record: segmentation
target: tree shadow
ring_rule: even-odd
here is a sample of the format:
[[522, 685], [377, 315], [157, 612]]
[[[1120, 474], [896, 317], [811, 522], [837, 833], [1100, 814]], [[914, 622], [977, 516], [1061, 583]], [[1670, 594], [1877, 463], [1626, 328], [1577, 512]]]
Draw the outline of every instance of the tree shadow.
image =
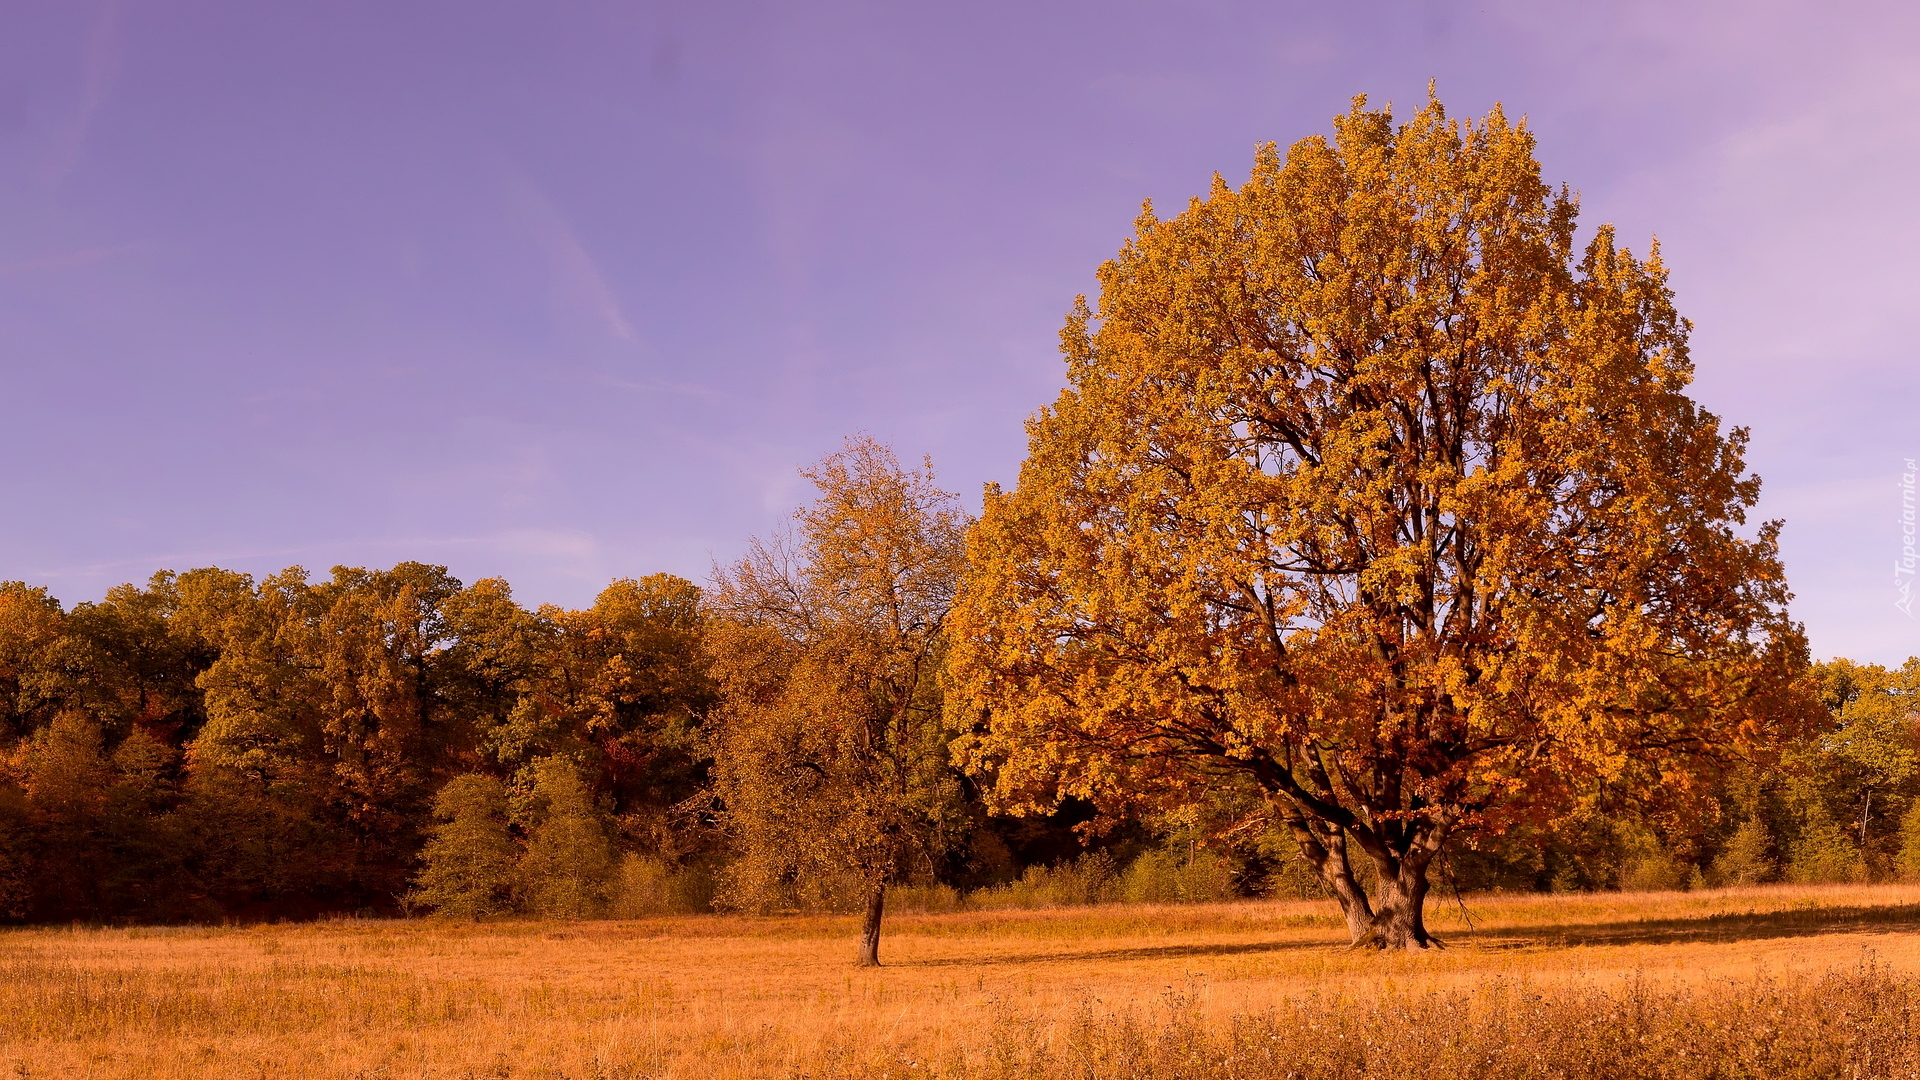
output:
[[981, 966], [1059, 963], [1107, 960], [1114, 961], [1220, 957], [1347, 947], [1343, 944], [1321, 940], [1304, 941], [1144, 946], [1134, 947], [948, 958], [908, 961], [893, 966], [910, 967]]
[[1767, 912], [1717, 913], [1694, 918], [1625, 921], [1540, 927], [1492, 928], [1454, 932], [1444, 936], [1449, 943], [1470, 944], [1482, 948], [1520, 948], [1695, 943], [1726, 943], [1837, 934], [1898, 933], [1920, 932], [1920, 905], [1803, 908]]
[[[1717, 913], [1690, 919], [1685, 918], [1529, 927], [1506, 927], [1463, 930], [1437, 935], [1447, 946], [1486, 949], [1566, 948], [1578, 946], [1618, 946], [1642, 944], [1728, 943], [1839, 934], [1920, 933], [1920, 905], [1899, 906], [1806, 908], [1767, 912]], [[1351, 948], [1344, 941], [1314, 940], [1208, 944], [1175, 944], [915, 960], [894, 965], [904, 967], [993, 966], [1074, 962], [1192, 959]]]

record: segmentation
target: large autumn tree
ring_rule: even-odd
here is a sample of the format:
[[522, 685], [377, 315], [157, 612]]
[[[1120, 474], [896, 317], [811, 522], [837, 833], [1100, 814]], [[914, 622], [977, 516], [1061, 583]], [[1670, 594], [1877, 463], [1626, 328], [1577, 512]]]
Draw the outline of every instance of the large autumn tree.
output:
[[747, 555], [716, 576], [705, 597], [707, 641], [721, 694], [714, 737], [716, 790], [740, 855], [733, 869], [733, 901], [750, 903], [780, 889], [851, 887], [865, 911], [858, 962], [876, 966], [886, 889], [920, 862], [926, 867], [965, 822], [956, 775], [947, 757], [939, 681], [944, 622], [960, 575], [966, 519], [953, 497], [936, 487], [930, 468], [904, 469], [890, 449], [868, 438], [856, 438], [805, 473], [820, 490], [816, 501], [796, 513], [793, 531], [750, 544]]
[[1030, 809], [1076, 795], [1117, 813], [1138, 799], [1177, 799], [1230, 775], [1259, 786], [1343, 907], [1354, 941], [1417, 949], [1432, 942], [1421, 921], [1430, 865], [1452, 836], [1516, 812], [1544, 813], [1584, 783], [1629, 781], [1673, 790], [1808, 716], [1803, 635], [1789, 617], [1774, 523], [1745, 527], [1760, 484], [1744, 467], [1745, 430], [1728, 430], [1689, 398], [1688, 324], [1676, 314], [1659, 252], [1638, 259], [1603, 228], [1581, 250], [1575, 243], [1576, 201], [1542, 183], [1530, 133], [1495, 110], [1480, 124], [1450, 119], [1436, 99], [1403, 125], [1358, 98], [1333, 135], [1259, 150], [1250, 180], [1236, 191], [1220, 181], [1171, 221], [1143, 211], [1134, 237], [1101, 269], [1098, 308], [1079, 303], [1062, 333], [1070, 386], [1030, 423], [1030, 451], [1014, 491], [991, 491], [970, 543], [970, 571], [952, 617], [951, 706], [973, 731], [960, 745], [973, 766], [993, 771], [1001, 801]]

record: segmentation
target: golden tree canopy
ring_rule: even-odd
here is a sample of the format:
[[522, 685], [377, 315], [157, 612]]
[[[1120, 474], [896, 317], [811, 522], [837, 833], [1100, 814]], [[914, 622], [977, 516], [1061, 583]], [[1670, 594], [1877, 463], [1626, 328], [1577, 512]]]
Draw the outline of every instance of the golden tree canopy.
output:
[[1788, 616], [1774, 523], [1743, 529], [1760, 483], [1744, 469], [1745, 430], [1726, 431], [1688, 397], [1687, 323], [1677, 315], [1658, 251], [1638, 259], [1603, 228], [1578, 252], [1575, 199], [1542, 183], [1531, 134], [1495, 109], [1480, 125], [1451, 119], [1435, 99], [1403, 126], [1358, 98], [1333, 135], [1259, 150], [1250, 180], [1236, 191], [1221, 181], [1170, 221], [1143, 210], [1134, 237], [1101, 270], [1097, 310], [1079, 301], [1062, 335], [1070, 386], [1029, 424], [1030, 451], [1013, 492], [991, 491], [970, 545], [970, 572], [952, 617], [952, 706], [975, 731], [960, 744], [975, 767], [994, 769], [1002, 800], [1031, 807], [1076, 794], [1113, 809], [1144, 795], [1167, 797], [1225, 771], [1251, 777], [1274, 796], [1306, 853], [1341, 893], [1349, 839], [1377, 864], [1383, 896], [1411, 889], [1414, 922], [1386, 934], [1425, 941], [1417, 917], [1426, 864], [1450, 833], [1504, 805], [1538, 806], [1573, 779], [1671, 767], [1680, 758], [1765, 740], [1782, 721], [1802, 715], [1803, 636]]

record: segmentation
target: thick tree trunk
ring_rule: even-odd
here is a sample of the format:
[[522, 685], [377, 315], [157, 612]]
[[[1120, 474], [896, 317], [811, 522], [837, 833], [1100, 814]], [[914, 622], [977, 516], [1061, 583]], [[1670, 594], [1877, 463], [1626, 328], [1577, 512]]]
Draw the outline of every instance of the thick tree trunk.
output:
[[879, 883], [872, 886], [864, 915], [858, 965], [865, 967], [880, 966], [879, 949], [882, 918], [884, 910], [885, 884]]
[[1296, 803], [1276, 802], [1305, 859], [1312, 865], [1340, 905], [1352, 945], [1389, 949], [1419, 950], [1441, 945], [1424, 928], [1424, 903], [1429, 887], [1426, 871], [1446, 836], [1442, 829], [1424, 828], [1408, 839], [1404, 854], [1383, 846], [1375, 836], [1365, 851], [1374, 864], [1376, 881], [1371, 898], [1353, 871], [1349, 845], [1358, 842], [1339, 827], [1310, 821]]
[[1394, 859], [1395, 865], [1378, 867], [1373, 924], [1365, 940], [1383, 950], [1419, 950], [1438, 946], [1439, 942], [1428, 934], [1424, 925], [1424, 902], [1429, 886], [1427, 878], [1428, 863], [1425, 859]]

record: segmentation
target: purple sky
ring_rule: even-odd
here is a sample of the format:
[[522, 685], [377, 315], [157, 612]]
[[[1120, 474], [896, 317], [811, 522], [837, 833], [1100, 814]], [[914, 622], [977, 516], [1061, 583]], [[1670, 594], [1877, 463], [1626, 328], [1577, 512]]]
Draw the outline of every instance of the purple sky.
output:
[[1920, 624], [1893, 608], [1901, 458], [1917, 455], [1915, 299], [1920, 290], [1920, 6], [1909, 3], [1164, 3], [973, 0], [969, 3], [496, 3], [8, 2], [0, 25], [0, 576], [45, 584], [70, 603], [163, 568], [444, 562], [465, 580], [503, 574], [523, 601], [583, 605], [609, 577], [667, 570], [698, 579], [805, 496], [795, 469], [861, 429], [933, 458], [946, 485], [973, 498], [982, 480], [1011, 480], [1025, 446], [1021, 422], [1061, 385], [1056, 334], [1065, 309], [1123, 238], [1143, 196], [1173, 208], [1219, 172], [1242, 181], [1255, 143], [1322, 132], [1355, 92], [1414, 107], [1431, 76], [1455, 113], [1479, 115], [1496, 100], [1532, 119], [1548, 175], [1582, 192], [1587, 226], [1611, 219], [1637, 250], [1658, 233], [1695, 336], [1699, 399], [1753, 434], [1766, 515], [1786, 517], [1787, 566], [1817, 653], [1893, 662], [1920, 651]]

